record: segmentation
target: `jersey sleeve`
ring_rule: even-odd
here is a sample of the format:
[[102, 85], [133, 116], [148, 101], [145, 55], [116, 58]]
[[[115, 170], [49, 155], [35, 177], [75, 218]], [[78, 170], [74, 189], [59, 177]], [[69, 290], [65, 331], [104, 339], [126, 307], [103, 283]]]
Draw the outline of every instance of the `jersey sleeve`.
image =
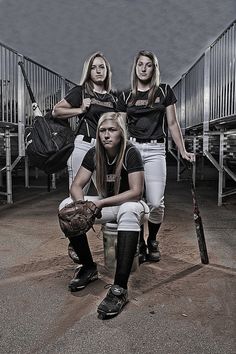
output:
[[176, 97], [172, 89], [169, 85], [166, 85], [166, 93], [165, 102], [164, 100], [165, 107], [169, 106], [170, 105], [175, 104], [177, 101]]
[[94, 147], [89, 150], [88, 151], [84, 157], [84, 158], [81, 165], [82, 166], [88, 170], [92, 172], [94, 172], [95, 168], [95, 147]]
[[133, 145], [129, 147], [128, 148], [125, 158], [125, 165], [128, 174], [131, 173], [140, 171], [144, 171], [143, 163], [142, 160], [141, 155], [137, 148]]
[[76, 86], [72, 88], [65, 97], [65, 99], [71, 106], [75, 108], [79, 108], [82, 104], [83, 97], [82, 96], [82, 87], [80, 86]]

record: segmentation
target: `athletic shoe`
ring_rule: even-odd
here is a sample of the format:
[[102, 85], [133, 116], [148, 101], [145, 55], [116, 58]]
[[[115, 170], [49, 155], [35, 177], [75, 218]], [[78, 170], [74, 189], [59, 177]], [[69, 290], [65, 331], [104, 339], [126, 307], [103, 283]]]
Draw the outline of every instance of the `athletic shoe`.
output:
[[80, 260], [73, 247], [71, 244], [72, 243], [69, 243], [68, 248], [68, 256], [72, 259], [74, 263], [76, 263], [80, 264]]
[[147, 261], [147, 247], [145, 243], [146, 242], [140, 242], [139, 247], [139, 264], [141, 264]]
[[76, 269], [73, 279], [71, 280], [69, 284], [69, 288], [72, 292], [84, 289], [89, 283], [98, 279], [98, 274], [97, 267], [96, 263], [94, 263], [94, 267], [90, 268], [92, 267], [88, 268], [87, 266], [83, 266], [78, 269]]
[[159, 250], [158, 243], [156, 240], [147, 240], [148, 253], [147, 256], [147, 261], [156, 262], [160, 261], [161, 255]]
[[122, 288], [118, 285], [112, 285], [108, 292], [106, 296], [103, 300], [98, 307], [97, 311], [99, 315], [99, 318], [104, 319], [113, 317], [119, 314], [128, 301], [128, 294], [127, 289]]

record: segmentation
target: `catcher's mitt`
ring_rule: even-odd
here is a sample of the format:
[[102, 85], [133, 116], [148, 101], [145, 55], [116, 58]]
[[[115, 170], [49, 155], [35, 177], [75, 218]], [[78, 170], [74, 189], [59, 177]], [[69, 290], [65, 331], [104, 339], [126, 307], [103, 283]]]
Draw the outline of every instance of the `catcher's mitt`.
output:
[[59, 223], [62, 230], [66, 237], [71, 237], [78, 236], [87, 232], [93, 225], [95, 221], [95, 218], [101, 218], [101, 210], [91, 201], [78, 200], [80, 201], [73, 202], [67, 205], [62, 209], [58, 213]]

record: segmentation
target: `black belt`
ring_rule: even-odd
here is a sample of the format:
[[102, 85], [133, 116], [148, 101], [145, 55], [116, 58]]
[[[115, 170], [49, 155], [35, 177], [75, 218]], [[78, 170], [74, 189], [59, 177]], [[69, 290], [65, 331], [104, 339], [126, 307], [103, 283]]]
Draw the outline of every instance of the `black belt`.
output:
[[84, 135], [82, 140], [86, 142], [90, 142], [89, 143], [92, 141], [92, 137], [85, 136]]
[[136, 138], [130, 137], [130, 140], [134, 142], [143, 143], [164, 143], [165, 141], [165, 139], [164, 138], [154, 139], [146, 139]]

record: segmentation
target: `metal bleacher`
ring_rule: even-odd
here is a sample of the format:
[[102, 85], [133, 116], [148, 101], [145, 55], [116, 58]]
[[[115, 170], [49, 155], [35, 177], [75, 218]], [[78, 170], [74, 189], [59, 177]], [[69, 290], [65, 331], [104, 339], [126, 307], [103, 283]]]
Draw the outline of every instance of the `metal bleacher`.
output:
[[18, 53], [5, 45], [0, 43], [0, 194], [6, 197], [7, 203], [13, 203], [12, 180], [13, 173], [23, 165], [25, 182], [25, 187], [29, 187], [29, 166], [25, 153], [24, 136], [25, 128], [33, 124], [33, 113], [30, 100], [18, 62], [23, 62], [30, 83], [40, 110], [44, 113], [53, 107], [75, 84], [49, 69]]
[[[236, 81], [236, 20], [226, 28], [226, 29], [206, 50], [187, 72], [183, 74], [180, 80], [174, 85], [173, 89], [178, 100], [177, 105], [177, 112], [186, 145], [189, 151], [195, 152], [197, 157], [197, 162], [194, 167], [193, 179], [195, 183], [197, 170], [201, 170], [201, 176], [203, 175], [204, 161], [210, 161], [210, 164], [216, 168], [218, 173], [218, 205], [221, 206], [223, 202], [223, 198], [236, 193]], [[177, 179], [180, 179], [181, 162], [172, 146], [172, 141], [169, 144], [169, 150], [176, 158], [178, 166], [177, 171]], [[233, 187], [228, 188], [227, 183], [229, 179], [233, 182]]]
[[[177, 100], [177, 114], [188, 150], [196, 153], [197, 162], [194, 166], [193, 173], [195, 183], [198, 171], [203, 176], [204, 163], [208, 162], [216, 168], [218, 176], [218, 206], [222, 205], [223, 198], [236, 193], [236, 62], [236, 19], [206, 50], [200, 57], [173, 87]], [[41, 65], [0, 43], [0, 194], [7, 198], [7, 203], [13, 203], [12, 178], [15, 171], [20, 167], [24, 170], [25, 187], [29, 187], [29, 173], [30, 169], [25, 155], [24, 136], [25, 128], [33, 124], [33, 113], [30, 100], [18, 62], [22, 60], [38, 105], [43, 113], [52, 108], [75, 84]], [[169, 140], [169, 150], [177, 161], [177, 179], [180, 179], [181, 163], [172, 141]], [[227, 184], [228, 179], [234, 182], [233, 188], [228, 189]]]

